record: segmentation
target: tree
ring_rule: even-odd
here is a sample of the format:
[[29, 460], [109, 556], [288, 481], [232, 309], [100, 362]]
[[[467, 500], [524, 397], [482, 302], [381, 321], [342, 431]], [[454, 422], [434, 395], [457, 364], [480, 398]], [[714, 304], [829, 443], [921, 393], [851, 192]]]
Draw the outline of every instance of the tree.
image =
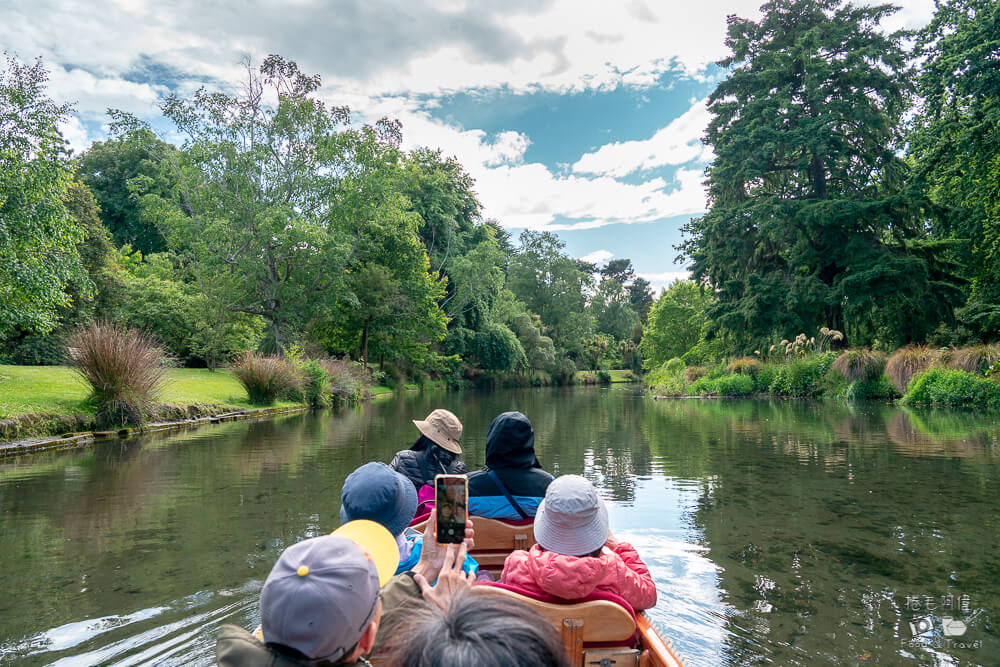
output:
[[594, 318], [598, 332], [608, 335], [615, 341], [627, 339], [631, 334], [637, 317], [632, 308], [628, 293], [621, 283], [614, 279], [609, 278], [602, 281], [598, 288], [597, 292], [591, 299], [589, 306]]
[[481, 331], [475, 334], [471, 344], [472, 357], [483, 370], [508, 372], [528, 367], [528, 363], [524, 348], [515, 335], [509, 328], [501, 324], [492, 323], [488, 325]]
[[663, 291], [660, 297], [654, 304], [649, 314], [649, 320], [644, 332], [640, 346], [644, 359], [644, 365], [648, 368], [655, 368], [672, 358], [681, 356], [699, 342], [702, 331], [708, 322], [708, 312], [712, 304], [711, 293], [691, 281], [676, 281]]
[[72, 179], [72, 169], [58, 125], [67, 118], [70, 107], [54, 103], [45, 92], [48, 76], [40, 60], [31, 65], [26, 65], [8, 55], [5, 70], [0, 71], [0, 340], [17, 330], [44, 333], [56, 327], [59, 309], [70, 304], [71, 298], [65, 288], [72, 279], [85, 291], [92, 289], [79, 257], [76, 245], [84, 239], [84, 230], [67, 210], [65, 201]]
[[650, 308], [653, 303], [653, 291], [649, 281], [641, 277], [635, 277], [627, 287], [629, 298], [632, 308], [642, 323], [646, 322]]
[[176, 160], [174, 147], [157, 139], [149, 129], [142, 129], [132, 135], [95, 143], [79, 158], [78, 177], [92, 190], [100, 208], [101, 219], [112, 235], [116, 246], [128, 245], [146, 255], [166, 251], [166, 242], [154, 222], [144, 217], [138, 200], [144, 195], [153, 194], [170, 201], [176, 200], [177, 177], [168, 163]]
[[939, 208], [931, 222], [934, 237], [961, 242], [954, 257], [972, 283], [969, 304], [960, 312], [961, 319], [982, 337], [996, 337], [1000, 331], [1000, 224], [1000, 67], [996, 64], [1000, 46], [1000, 5], [990, 0], [951, 0], [939, 3], [933, 21], [920, 32], [916, 53], [922, 60], [917, 86], [921, 101], [909, 138], [917, 182], [926, 188], [931, 199]]
[[[309, 318], [336, 300], [363, 236], [373, 227], [384, 229], [396, 225], [407, 203], [398, 191], [399, 124], [384, 120], [370, 126], [347, 128], [351, 117], [346, 107], [329, 107], [312, 96], [320, 85], [320, 77], [304, 75], [294, 63], [272, 54], [256, 70], [247, 63], [247, 83], [237, 97], [198, 89], [190, 102], [171, 94], [161, 108], [185, 139], [173, 169], [179, 180], [181, 207], [152, 192], [141, 197], [143, 209], [166, 234], [167, 243], [186, 263], [199, 288], [225, 301], [231, 310], [265, 317], [277, 350], [283, 350], [291, 330], [300, 330]], [[135, 120], [118, 113], [119, 127], [134, 132], [140, 128]], [[266, 100], [277, 99], [276, 107]]]
[[634, 278], [634, 270], [630, 259], [624, 258], [610, 260], [599, 272], [603, 280], [612, 280], [623, 286]]
[[510, 259], [507, 276], [507, 286], [530, 312], [537, 313], [550, 332], [558, 347], [578, 358], [583, 354], [583, 340], [593, 332], [592, 318], [585, 312], [587, 291], [591, 288], [592, 278], [578, 269], [576, 261], [564, 252], [565, 244], [550, 232], [523, 231], [520, 237], [520, 248]]
[[[708, 99], [712, 117], [704, 139], [717, 155], [707, 172], [710, 212], [684, 226], [685, 238], [679, 248], [691, 261], [692, 276], [716, 289], [716, 303], [709, 309], [714, 332], [727, 332], [745, 350], [771, 339], [817, 329], [821, 324], [847, 333], [858, 344], [916, 336], [931, 329], [946, 308], [933, 286], [926, 260], [906, 245], [923, 237], [917, 200], [903, 188], [907, 170], [897, 151], [902, 145], [901, 120], [910, 86], [901, 33], [886, 34], [877, 28], [880, 21], [895, 11], [891, 6], [841, 5], [838, 0], [773, 0], [764, 5], [760, 23], [730, 16], [726, 43], [733, 53], [718, 64], [732, 71]], [[901, 323], [912, 327], [905, 334], [898, 329]]]

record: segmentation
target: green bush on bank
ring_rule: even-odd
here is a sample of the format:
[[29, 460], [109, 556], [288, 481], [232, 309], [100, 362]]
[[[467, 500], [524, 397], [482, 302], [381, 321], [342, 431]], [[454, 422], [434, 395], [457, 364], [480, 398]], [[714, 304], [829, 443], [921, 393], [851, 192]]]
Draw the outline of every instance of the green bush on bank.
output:
[[837, 355], [832, 351], [814, 356], [797, 358], [789, 363], [774, 366], [772, 374], [759, 373], [758, 380], [764, 386], [762, 382], [763, 377], [770, 379], [767, 389], [769, 393], [780, 396], [803, 397], [816, 395], [820, 389], [821, 383], [824, 377], [830, 369]]
[[932, 367], [911, 381], [902, 402], [907, 405], [930, 405], [983, 407], [1000, 408], [1000, 386], [992, 380], [963, 370], [938, 367]]
[[733, 396], [748, 396], [757, 392], [757, 385], [752, 376], [747, 374], [735, 373], [714, 378], [707, 376], [700, 378], [692, 384], [689, 391], [693, 394], [704, 395]]

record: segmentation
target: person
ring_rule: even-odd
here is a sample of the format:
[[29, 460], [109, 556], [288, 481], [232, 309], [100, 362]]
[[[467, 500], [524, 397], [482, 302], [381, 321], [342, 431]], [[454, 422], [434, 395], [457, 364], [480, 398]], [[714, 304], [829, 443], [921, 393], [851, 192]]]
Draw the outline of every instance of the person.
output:
[[492, 421], [486, 437], [486, 468], [469, 474], [469, 512], [474, 515], [497, 519], [518, 520], [527, 520], [533, 517], [553, 477], [542, 469], [534, 450], [534, 433], [530, 422], [526, 416], [519, 412], [503, 412]]
[[415, 611], [397, 631], [391, 642], [386, 663], [399, 667], [462, 667], [469, 665], [488, 667], [569, 667], [570, 661], [553, 626], [535, 610], [521, 602], [475, 587], [457, 592], [446, 606], [432, 604]]
[[[379, 462], [368, 462], [352, 472], [346, 479], [342, 488], [341, 497], [340, 519], [345, 524], [354, 520], [365, 519], [381, 524], [394, 536], [399, 553], [396, 575], [409, 570], [419, 561], [422, 549], [423, 538], [420, 533], [407, 527], [417, 511], [417, 494], [409, 480], [386, 464]], [[466, 556], [464, 567], [467, 572], [478, 574], [479, 564], [470, 556]]]
[[[304, 540], [285, 550], [267, 578], [260, 596], [261, 626], [253, 633], [232, 625], [221, 626], [215, 647], [218, 667], [288, 667], [305, 664], [320, 664], [332, 667], [371, 664], [363, 657], [377, 649], [385, 639], [383, 618], [420, 608], [421, 604], [447, 605], [452, 597], [472, 583], [473, 577], [463, 572], [460, 565], [474, 540], [472, 521], [466, 523], [466, 540], [460, 545], [436, 545], [427, 549], [412, 570], [392, 576], [398, 556], [392, 536], [382, 525], [366, 520], [356, 520], [339, 527], [333, 534]], [[429, 526], [424, 537], [433, 540], [434, 534]]]
[[457, 458], [463, 453], [459, 443], [463, 430], [462, 424], [452, 412], [444, 409], [436, 409], [429, 414], [425, 420], [412, 420], [421, 435], [410, 448], [398, 452], [389, 465], [410, 480], [417, 491], [425, 485], [433, 486], [435, 476], [439, 474], [468, 474], [468, 467]]
[[549, 486], [535, 518], [533, 529], [536, 542], [529, 551], [520, 550], [512, 551], [505, 561], [500, 581], [535, 593], [542, 593], [569, 600], [585, 597], [596, 591], [610, 592], [622, 597], [635, 611], [655, 606], [657, 596], [656, 587], [648, 570], [631, 544], [616, 539], [610, 531], [607, 510], [592, 483], [578, 475], [565, 475], [558, 478]]
[[382, 611], [380, 586], [389, 582], [398, 560], [394, 539], [384, 527], [371, 521], [356, 521], [341, 527], [334, 534], [308, 539], [295, 544], [284, 551], [266, 579], [260, 595], [261, 626], [258, 635], [232, 625], [222, 625], [216, 644], [217, 664], [223, 667], [254, 667], [300, 665], [304, 662], [322, 662], [329, 665], [357, 665], [374, 646]]

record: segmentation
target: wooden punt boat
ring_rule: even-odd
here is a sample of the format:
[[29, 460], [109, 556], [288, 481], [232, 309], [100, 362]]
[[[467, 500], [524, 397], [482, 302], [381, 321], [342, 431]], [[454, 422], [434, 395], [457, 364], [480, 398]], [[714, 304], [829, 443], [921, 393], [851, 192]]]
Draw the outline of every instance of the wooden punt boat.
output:
[[[574, 667], [597, 665], [601, 667], [682, 667], [683, 663], [667, 638], [660, 633], [644, 612], [634, 612], [623, 599], [613, 595], [598, 593], [579, 601], [565, 602], [544, 596], [538, 596], [499, 584], [484, 584], [495, 594], [513, 597], [532, 607], [553, 624], [562, 639]], [[498, 577], [508, 553], [516, 549], [529, 549], [535, 542], [531, 523], [505, 521], [473, 516], [472, 520], [475, 528], [475, 545], [471, 554], [483, 569]], [[418, 530], [425, 528], [422, 522], [412, 526]]]

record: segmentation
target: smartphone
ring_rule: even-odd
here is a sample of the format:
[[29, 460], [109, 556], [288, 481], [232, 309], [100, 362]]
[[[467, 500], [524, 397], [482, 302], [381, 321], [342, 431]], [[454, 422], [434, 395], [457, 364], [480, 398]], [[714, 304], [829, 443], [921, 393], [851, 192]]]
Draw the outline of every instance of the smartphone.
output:
[[435, 498], [436, 504], [437, 542], [447, 544], [451, 543], [458, 544], [463, 542], [465, 535], [468, 489], [468, 480], [466, 475], [441, 474], [435, 477]]

